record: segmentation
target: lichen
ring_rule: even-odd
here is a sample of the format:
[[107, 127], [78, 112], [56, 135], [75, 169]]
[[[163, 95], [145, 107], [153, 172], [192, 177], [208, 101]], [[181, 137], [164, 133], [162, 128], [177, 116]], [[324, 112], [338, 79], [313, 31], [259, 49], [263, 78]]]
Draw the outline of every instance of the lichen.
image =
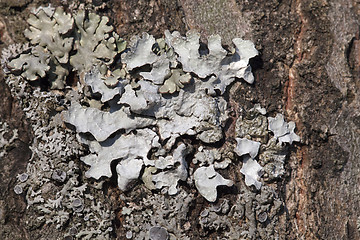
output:
[[[274, 193], [272, 182], [282, 178], [285, 172], [284, 164], [289, 152], [288, 145], [301, 139], [295, 133], [295, 122], [286, 123], [282, 114], [277, 114], [275, 118], [268, 117], [266, 110], [258, 104], [247, 110], [231, 112], [232, 105], [227, 92], [233, 82], [238, 81], [253, 85], [254, 81], [249, 60], [258, 54], [252, 41], [233, 38], [233, 52], [222, 47], [220, 36], [210, 36], [207, 46], [199, 41], [199, 33], [190, 30], [185, 37], [176, 32], [165, 31], [165, 37], [157, 39], [147, 33], [132, 38], [129, 45], [116, 34], [107, 17], [82, 10], [72, 13], [65, 13], [63, 9], [49, 7], [36, 10], [28, 21], [31, 26], [25, 33], [31, 44], [13, 45], [3, 51], [2, 64], [5, 71], [7, 84], [23, 109], [34, 133], [34, 138], [31, 144], [32, 155], [26, 171], [18, 176], [14, 191], [25, 196], [29, 208], [37, 212], [37, 224], [50, 224], [59, 229], [66, 229], [71, 237], [87, 239], [111, 239], [113, 213], [101, 189], [102, 183], [115, 180], [122, 193], [119, 198], [123, 217], [122, 228], [127, 239], [153, 239], [157, 233], [165, 239], [191, 239], [187, 231], [191, 229], [189, 209], [195, 198], [202, 197], [206, 199], [208, 206], [200, 213], [199, 224], [204, 231], [216, 231], [227, 239], [248, 239], [263, 236], [256, 223], [274, 226], [277, 221], [274, 217], [283, 204]], [[236, 118], [235, 131], [229, 135], [230, 116]], [[137, 203], [131, 201], [132, 194], [138, 194], [136, 189], [147, 194], [140, 194]], [[0, 141], [0, 154], [12, 142]], [[247, 220], [240, 226], [234, 219], [243, 219], [246, 215]], [[234, 189], [238, 197], [227, 199]], [[43, 88], [29, 85], [28, 81], [36, 82]], [[218, 191], [223, 188], [232, 191]]]
[[128, 52], [122, 55], [122, 61], [125, 63], [128, 70], [131, 70], [135, 68], [143, 66], [147, 64], [152, 64], [156, 62], [160, 57], [153, 52], [152, 48], [155, 43], [155, 38], [147, 33], [143, 33], [142, 36], [143, 37], [135, 36], [130, 40], [129, 46], [130, 48]]
[[0, 120], [0, 158], [4, 157], [7, 153], [7, 151], [11, 148], [15, 141], [18, 137], [18, 130], [16, 129], [11, 132], [13, 133], [10, 133], [8, 124], [5, 122], [1, 122]]
[[101, 17], [94, 13], [85, 14], [85, 11], [80, 11], [74, 15], [67, 13], [60, 7], [55, 9], [50, 6], [46, 8], [40, 8], [33, 13], [28, 20], [30, 28], [25, 30], [24, 34], [29, 40], [32, 46], [30, 51], [24, 49], [19, 56], [13, 56], [7, 64], [7, 68], [14, 73], [20, 73], [25, 79], [33, 81], [47, 77], [52, 89], [63, 89], [70, 71], [74, 69], [81, 73], [90, 71], [93, 65], [99, 65], [104, 64], [105, 69], [107, 65], [111, 64], [115, 56], [124, 49], [125, 42], [114, 32], [112, 26], [107, 25], [109, 19], [106, 17]]
[[113, 33], [113, 27], [107, 24], [109, 20], [106, 16], [100, 16], [94, 13], [90, 13], [86, 16], [85, 11], [80, 11], [74, 16], [74, 20], [77, 27], [75, 38], [76, 38], [74, 48], [76, 50], [76, 54], [70, 57], [70, 63], [78, 72], [85, 72], [90, 70], [94, 64], [99, 64], [103, 63], [107, 65], [111, 64], [114, 58], [117, 54], [117, 43], [122, 41], [117, 34]]
[[[122, 109], [112, 113], [99, 110], [95, 108], [85, 108], [78, 103], [74, 102], [69, 110], [66, 114], [66, 122], [67, 122], [77, 127], [77, 132], [84, 133], [90, 133], [94, 136], [96, 140], [100, 142], [104, 141], [110, 137], [110, 135], [121, 129], [125, 130], [126, 132], [130, 132], [132, 130], [149, 126], [153, 125], [155, 121], [151, 119], [142, 118], [129, 116], [126, 112], [126, 108], [122, 108]], [[121, 121], [117, 120], [121, 119]]]
[[71, 15], [64, 12], [63, 8], [59, 7], [53, 12], [45, 11], [44, 9], [40, 9], [36, 14], [31, 14], [27, 21], [31, 27], [25, 30], [24, 34], [30, 41], [32, 45], [38, 45], [47, 49], [55, 58], [59, 63], [64, 64], [68, 63], [69, 57], [69, 53], [72, 48], [73, 37], [66, 37], [66, 34], [73, 30], [73, 25], [74, 21]]
[[150, 239], [150, 230], [154, 227], [161, 227], [167, 230], [170, 239], [179, 239], [190, 240], [188, 229], [179, 223], [182, 222], [188, 225], [190, 220], [188, 213], [195, 195], [188, 193], [181, 188], [175, 198], [173, 197], [169, 198], [163, 194], [157, 193], [152, 193], [145, 190], [146, 194], [142, 194], [138, 201], [135, 203], [131, 202], [131, 197], [127, 197], [126, 195], [121, 195], [121, 201], [123, 201], [125, 205], [122, 209], [121, 214], [124, 219], [122, 226], [124, 230], [124, 233], [131, 232], [133, 239], [139, 240]]
[[[106, 230], [112, 226], [111, 220], [113, 214], [106, 203], [106, 200], [98, 194], [95, 186], [84, 179], [81, 174], [78, 161], [73, 161], [83, 153], [83, 149], [77, 141], [73, 132], [64, 128], [60, 115], [57, 111], [61, 111], [66, 104], [61, 97], [51, 92], [42, 92], [37, 89], [31, 89], [20, 77], [9, 76], [6, 80], [15, 96], [23, 109], [28, 120], [33, 129], [34, 135], [30, 148], [32, 151], [32, 155], [27, 166], [26, 171], [17, 176], [18, 183], [13, 190], [18, 194], [24, 195], [26, 200], [28, 209], [36, 213], [29, 223], [30, 226], [36, 226], [44, 224], [52, 225], [57, 229], [65, 230], [75, 226], [81, 231], [83, 236], [105, 238], [109, 238], [111, 231]], [[97, 202], [101, 202], [104, 207], [100, 209], [96, 206]], [[97, 194], [96, 201], [93, 200]], [[90, 229], [94, 231], [90, 233]]]
[[261, 143], [259, 142], [254, 141], [246, 139], [247, 138], [236, 138], [237, 144], [237, 145], [234, 151], [238, 156], [242, 156], [246, 154], [248, 154], [253, 158], [255, 158], [257, 156]]
[[93, 93], [97, 93], [101, 94], [101, 102], [106, 102], [113, 99], [115, 96], [120, 95], [124, 92], [124, 84], [126, 80], [120, 78], [122, 77], [115, 72], [112, 76], [107, 77], [102, 75], [101, 74], [98, 69], [95, 68], [85, 74], [84, 80], [87, 85], [91, 87]]
[[293, 141], [300, 141], [300, 137], [294, 133], [295, 127], [295, 123], [293, 122], [286, 123], [282, 114], [277, 114], [275, 118], [270, 117], [268, 118], [269, 124], [269, 130], [270, 130], [274, 133], [274, 137], [278, 139], [280, 143], [285, 142], [292, 144]]
[[259, 180], [262, 174], [262, 167], [258, 164], [256, 160], [255, 160], [249, 156], [245, 156], [243, 160], [243, 165], [240, 171], [241, 173], [245, 175], [245, 184], [248, 186], [254, 185], [257, 189], [260, 189], [262, 184]]
[[223, 185], [231, 187], [234, 183], [230, 180], [224, 179], [220, 174], [216, 172], [213, 166], [208, 166], [210, 167], [201, 167], [197, 169], [194, 173], [194, 175], [195, 185], [199, 192], [204, 198], [210, 202], [212, 202], [216, 201], [217, 197], [217, 187]]
[[249, 83], [253, 83], [254, 80], [249, 63], [249, 59], [256, 56], [258, 53], [251, 41], [237, 38], [233, 39], [233, 42], [236, 48], [235, 53], [229, 56], [226, 50], [221, 45], [221, 39], [219, 35], [211, 36], [208, 40], [208, 50], [200, 51], [200, 34], [195, 31], [189, 31], [184, 39], [178, 32], [172, 32], [166, 31], [165, 34], [167, 44], [174, 48], [174, 52], [178, 54], [178, 61], [182, 64], [184, 72], [193, 72], [199, 77], [203, 79], [211, 75], [217, 76], [215, 77], [210, 90], [211, 93], [213, 89], [219, 90], [223, 94], [227, 86], [231, 84], [236, 78], [242, 78]]
[[[155, 182], [155, 187], [162, 190], [165, 186], [168, 190], [167, 191], [169, 195], [175, 195], [178, 191], [178, 181], [184, 181], [188, 178], [187, 164], [185, 158], [189, 151], [188, 147], [184, 144], [180, 144], [174, 151], [172, 158], [168, 159], [171, 163], [168, 166], [166, 171], [161, 172], [153, 174], [152, 180]], [[158, 169], [164, 169], [162, 166]], [[156, 163], [154, 167], [157, 167]], [[159, 161], [160, 159], [155, 161]]]

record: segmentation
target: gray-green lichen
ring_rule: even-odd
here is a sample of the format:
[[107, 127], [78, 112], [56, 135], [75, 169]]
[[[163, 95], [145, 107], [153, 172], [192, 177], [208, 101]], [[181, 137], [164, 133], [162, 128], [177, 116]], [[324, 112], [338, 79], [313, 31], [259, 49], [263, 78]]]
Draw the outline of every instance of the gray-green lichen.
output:
[[[27, 207], [33, 216], [29, 222], [29, 227], [41, 226], [43, 224], [53, 225], [56, 229], [60, 229], [79, 239], [103, 238], [108, 239], [112, 230], [112, 218], [113, 214], [97, 186], [88, 182], [82, 176], [78, 161], [73, 161], [83, 154], [83, 149], [77, 141], [73, 132], [64, 128], [59, 112], [67, 105], [60, 96], [50, 92], [42, 92], [38, 89], [33, 89], [21, 78], [9, 75], [6, 80], [25, 113], [26, 117], [33, 129], [34, 137], [30, 146], [32, 154], [25, 172], [17, 176], [18, 182], [14, 189], [15, 193], [24, 195], [27, 203]], [[70, 229], [77, 229], [76, 233], [70, 234]], [[53, 236], [59, 238], [64, 236]]]
[[59, 7], [53, 12], [45, 11], [44, 9], [40, 9], [36, 14], [31, 14], [27, 21], [30, 25], [29, 29], [26, 29], [24, 33], [25, 35], [30, 41], [32, 45], [38, 45], [47, 49], [58, 62], [62, 64], [66, 64], [69, 59], [69, 53], [72, 48], [73, 37], [65, 37], [69, 32], [73, 30], [73, 25], [74, 21], [70, 14], [65, 13], [63, 9]]
[[33, 13], [28, 20], [30, 28], [25, 30], [25, 35], [33, 46], [27, 51], [22, 51], [19, 56], [12, 56], [7, 63], [7, 68], [14, 73], [17, 73], [26, 79], [32, 81], [47, 77], [52, 89], [63, 89], [66, 83], [66, 79], [71, 71], [76, 70], [80, 73], [90, 71], [95, 64], [106, 70], [106, 66], [112, 63], [115, 56], [124, 49], [125, 42], [113, 31], [113, 27], [107, 24], [109, 20], [107, 17], [101, 17], [94, 13], [85, 14], [85, 11], [80, 11], [74, 15], [64, 12], [63, 8], [40, 8]]
[[[233, 138], [225, 142], [224, 131], [229, 118], [231, 106], [224, 95], [234, 81], [244, 80], [249, 84], [255, 83], [248, 60], [259, 54], [251, 41], [233, 38], [234, 52], [227, 51], [222, 46], [220, 36], [209, 37], [207, 49], [201, 47], [198, 32], [189, 31], [185, 37], [176, 32], [166, 31], [164, 38], [157, 38], [145, 33], [130, 40], [129, 48], [109, 24], [109, 19], [90, 12], [65, 13], [63, 8], [39, 8], [29, 19], [30, 28], [24, 32], [31, 44], [23, 45], [14, 45], [3, 51], [2, 64], [6, 74], [6, 80], [13, 94], [18, 99], [35, 134], [31, 147], [33, 153], [26, 172], [19, 176], [15, 191], [26, 196], [28, 207], [34, 209], [39, 215], [36, 221], [69, 230], [69, 236], [85, 239], [109, 239], [111, 235], [113, 213], [100, 191], [102, 182], [115, 178], [121, 191], [131, 194], [135, 186], [146, 192], [136, 204], [131, 202], [128, 196], [122, 194], [120, 200], [125, 203], [121, 213], [125, 219], [122, 226], [127, 239], [153, 239], [156, 231], [171, 239], [190, 239], [187, 232], [190, 228], [189, 209], [196, 195], [190, 188], [206, 199], [208, 205], [200, 212], [199, 223], [203, 231], [220, 231], [226, 239], [254, 239], [258, 236], [264, 236], [257, 223], [268, 223], [274, 230], [275, 216], [280, 210], [282, 202], [272, 192], [271, 182], [283, 176], [288, 144], [301, 140], [294, 132], [295, 126], [293, 122], [286, 123], [283, 115], [277, 114], [275, 118], [268, 117], [265, 109], [258, 104], [237, 116]], [[28, 85], [27, 81], [40, 80], [61, 91], [43, 90]], [[240, 189], [236, 201], [227, 200], [220, 188]], [[85, 174], [81, 174], [79, 159], [87, 165]], [[248, 219], [242, 227], [230, 219], [244, 219]], [[71, 85], [65, 80], [72, 80], [71, 70], [79, 80]], [[236, 179], [234, 172], [242, 173], [246, 179]], [[96, 179], [94, 184], [88, 178]]]
[[90, 70], [94, 64], [104, 64], [108, 65], [112, 63], [114, 58], [121, 49], [116, 48], [123, 42], [116, 33], [113, 32], [113, 27], [108, 24], [109, 19], [104, 16], [100, 16], [94, 13], [90, 13], [86, 14], [85, 11], [80, 11], [74, 16], [74, 20], [77, 27], [75, 31], [75, 43], [74, 48], [77, 53], [70, 57], [70, 63], [78, 72], [85, 72]]
[[[168, 198], [165, 194], [146, 192], [148, 194], [143, 194], [137, 203], [132, 203], [131, 198], [121, 194], [121, 199], [125, 204], [121, 211], [122, 216], [124, 219], [124, 224], [121, 226], [124, 228], [124, 232], [131, 232], [132, 239], [140, 240], [145, 239], [150, 239], [151, 234], [150, 231], [153, 227], [161, 227], [167, 230], [170, 239], [179, 239], [190, 240], [189, 233], [190, 226], [188, 214], [191, 204], [194, 199], [194, 195], [188, 193], [181, 188], [175, 199], [175, 197]], [[180, 224], [181, 222], [185, 223], [184, 225]]]

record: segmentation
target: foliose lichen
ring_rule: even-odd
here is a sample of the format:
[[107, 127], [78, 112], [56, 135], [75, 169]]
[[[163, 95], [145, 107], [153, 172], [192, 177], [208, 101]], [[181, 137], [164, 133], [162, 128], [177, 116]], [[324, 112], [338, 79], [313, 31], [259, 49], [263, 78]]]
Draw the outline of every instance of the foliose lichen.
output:
[[[19, 176], [15, 191], [19, 194], [25, 193], [29, 209], [33, 208], [40, 214], [37, 221], [69, 229], [69, 235], [82, 239], [99, 238], [109, 239], [113, 228], [111, 221], [114, 214], [106, 203], [106, 199], [98, 193], [102, 183], [110, 178], [116, 179], [120, 190], [130, 192], [136, 184], [142, 183], [147, 194], [136, 204], [126, 203], [121, 212], [126, 220], [122, 226], [127, 239], [153, 239], [157, 233], [164, 238], [190, 239], [187, 232], [190, 227], [179, 226], [179, 221], [189, 223], [188, 209], [195, 197], [188, 188], [195, 188], [207, 201], [207, 205], [200, 214], [199, 223], [204, 231], [222, 231], [228, 239], [254, 238], [264, 235], [256, 223], [269, 223], [273, 228], [282, 202], [268, 184], [283, 176], [288, 145], [301, 139], [294, 132], [295, 122], [286, 123], [282, 114], [267, 118], [267, 111], [258, 104], [237, 116], [232, 141], [225, 141], [224, 131], [229, 119], [231, 105], [224, 95], [235, 81], [245, 81], [247, 85], [255, 83], [249, 60], [259, 54], [250, 40], [233, 39], [234, 51], [228, 51], [221, 44], [220, 36], [210, 36], [207, 47], [201, 45], [199, 33], [190, 30], [185, 37], [176, 32], [166, 31], [164, 37], [158, 39], [146, 33], [132, 38], [129, 45], [116, 34], [107, 17], [81, 10], [76, 13], [67, 13], [61, 8], [49, 8], [37, 9], [28, 21], [31, 27], [24, 33], [31, 43], [24, 45], [14, 45], [3, 51], [2, 64], [6, 74], [6, 82], [22, 107], [34, 131], [34, 139], [31, 145], [32, 154], [27, 171]], [[242, 188], [235, 202], [224, 199], [225, 194], [218, 190], [218, 186], [228, 187]], [[248, 220], [244, 227], [227, 220], [233, 218], [243, 219], [245, 215]], [[50, 87], [45, 91], [27, 84], [40, 81]], [[244, 174], [246, 181], [236, 179], [228, 172], [235, 172]], [[79, 159], [87, 165], [86, 174], [82, 174]], [[127, 202], [128, 197], [122, 194], [122, 201]], [[94, 184], [86, 178], [96, 179]]]

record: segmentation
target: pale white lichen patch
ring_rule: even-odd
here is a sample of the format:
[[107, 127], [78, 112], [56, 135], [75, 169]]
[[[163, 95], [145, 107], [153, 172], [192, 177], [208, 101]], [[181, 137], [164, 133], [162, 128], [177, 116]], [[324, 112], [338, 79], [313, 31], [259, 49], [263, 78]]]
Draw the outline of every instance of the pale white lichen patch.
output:
[[153, 175], [152, 179], [155, 183], [155, 187], [159, 189], [166, 187], [169, 195], [175, 195], [178, 191], [178, 182], [186, 180], [188, 176], [187, 165], [185, 158], [189, 151], [188, 147], [184, 144], [181, 144], [175, 149], [171, 159], [170, 160], [170, 170], [160, 172]]
[[280, 143], [285, 142], [287, 142], [291, 144], [295, 141], [299, 142], [300, 141], [300, 137], [299, 136], [295, 134], [294, 129], [295, 131], [295, 123], [291, 121], [290, 123], [285, 122], [284, 117], [282, 114], [276, 114], [276, 118], [268, 117], [269, 125], [269, 130], [273, 132], [274, 133], [274, 137], [278, 139]]
[[236, 138], [237, 144], [236, 148], [234, 149], [235, 153], [239, 156], [244, 156], [242, 155], [248, 154], [253, 158], [255, 158], [257, 156], [261, 143], [244, 138]]
[[186, 38], [184, 38], [177, 32], [170, 33], [169, 31], [165, 31], [166, 42], [175, 49], [174, 50], [178, 55], [178, 60], [182, 63], [184, 71], [192, 72], [201, 78], [205, 78], [213, 74], [216, 76], [216, 81], [213, 82], [213, 88], [220, 90], [222, 94], [228, 85], [232, 83], [235, 79], [235, 77], [242, 78], [249, 83], [253, 83], [254, 79], [249, 64], [249, 59], [257, 55], [258, 53], [251, 41], [239, 39], [239, 38], [234, 39], [233, 42], [236, 47], [235, 55], [227, 56], [227, 52], [221, 45], [221, 39], [219, 35], [211, 36], [208, 40], [208, 52], [201, 54], [199, 53], [200, 43], [199, 41], [200, 37], [199, 33], [192, 31], [188, 31]]
[[129, 51], [122, 55], [122, 60], [126, 65], [128, 70], [131, 70], [135, 68], [143, 66], [147, 64], [152, 64], [157, 61], [160, 57], [153, 52], [152, 48], [155, 43], [155, 38], [147, 33], [143, 33], [142, 36], [143, 37], [135, 36], [130, 40], [129, 47], [130, 47]]
[[[106, 102], [113, 99], [115, 96], [120, 95], [123, 93], [124, 89], [124, 83], [127, 81], [123, 79], [121, 81], [115, 76], [112, 77], [113, 80], [111, 85], [110, 81], [106, 81], [111, 77], [104, 77], [97, 69], [93, 69], [92, 71], [85, 74], [84, 80], [87, 85], [91, 87], [93, 93], [100, 93], [101, 95], [101, 100], [102, 102]], [[104, 78], [103, 80], [102, 77]]]
[[132, 133], [126, 135], [119, 134], [107, 139], [103, 142], [93, 141], [82, 138], [80, 141], [87, 144], [91, 153], [81, 158], [81, 160], [91, 167], [86, 173], [86, 176], [98, 179], [103, 176], [107, 177], [111, 177], [112, 174], [110, 165], [113, 160], [120, 159], [126, 160], [128, 166], [131, 167], [132, 160], [134, 160], [134, 164], [138, 167], [138, 160], [139, 160], [147, 165], [151, 165], [155, 164], [146, 157], [151, 148], [158, 146], [157, 140], [158, 140], [156, 133], [149, 129], [139, 129], [136, 134]]
[[140, 74], [144, 79], [152, 81], [154, 84], [159, 85], [163, 84], [166, 78], [168, 78], [171, 74], [170, 65], [170, 61], [165, 54], [164, 54], [159, 57], [156, 62], [154, 62], [152, 66], [152, 70], [149, 72], [141, 72]]
[[254, 185], [257, 189], [260, 189], [262, 185], [262, 184], [259, 180], [262, 174], [262, 170], [263, 168], [258, 164], [256, 160], [247, 155], [245, 155], [243, 159], [243, 165], [240, 171], [241, 173], [245, 175], [245, 184], [248, 186]]
[[154, 120], [147, 118], [142, 118], [129, 116], [126, 112], [126, 108], [117, 111], [112, 113], [99, 110], [95, 108], [86, 108], [82, 106], [78, 103], [74, 102], [69, 110], [66, 114], [66, 122], [67, 122], [77, 127], [77, 132], [85, 133], [90, 132], [95, 138], [95, 139], [101, 142], [109, 138], [109, 136], [119, 130], [124, 130], [128, 132], [135, 129], [153, 125], [155, 122]]
[[210, 202], [212, 202], [216, 201], [217, 197], [217, 188], [218, 186], [222, 186], [224, 185], [229, 187], [233, 185], [233, 181], [223, 178], [220, 174], [216, 172], [213, 166], [212, 165], [208, 167], [201, 167], [197, 169], [194, 173], [195, 186], [199, 192], [204, 198]]
[[144, 161], [140, 159], [131, 159], [127, 158], [119, 163], [116, 167], [117, 176], [118, 182], [118, 186], [120, 190], [124, 191], [128, 190], [133, 182], [138, 180], [141, 171], [144, 165]]

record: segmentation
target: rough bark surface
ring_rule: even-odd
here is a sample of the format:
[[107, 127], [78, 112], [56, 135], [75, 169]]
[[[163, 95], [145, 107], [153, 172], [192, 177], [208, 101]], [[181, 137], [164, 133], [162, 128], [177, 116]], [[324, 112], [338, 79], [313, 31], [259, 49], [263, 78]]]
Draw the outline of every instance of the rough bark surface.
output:
[[[260, 103], [270, 112], [283, 112], [288, 119], [296, 122], [298, 134], [302, 137], [302, 143], [295, 146], [293, 152], [286, 165], [288, 175], [281, 184], [282, 194], [286, 204], [285, 213], [281, 218], [279, 229], [284, 239], [360, 239], [357, 223], [360, 206], [360, 136], [360, 29], [359, 25], [360, 13], [360, 2], [352, 0], [318, 0], [294, 1], [264, 0], [257, 1], [233, 0], [202, 0], [198, 1], [182, 0], [153, 0], [95, 1], [91, 3], [100, 6], [99, 12], [113, 17], [118, 34], [126, 39], [135, 34], [147, 32], [159, 37], [166, 29], [180, 31], [183, 35], [187, 29], [198, 29], [204, 37], [216, 33], [222, 35], [225, 44], [229, 44], [232, 37], [241, 37], [253, 40], [261, 55], [252, 62], [257, 84], [233, 86], [231, 93], [233, 99], [240, 103], [246, 102]], [[24, 171], [31, 152], [28, 146], [32, 133], [3, 79], [0, 74], [0, 120], [9, 123], [11, 128], [19, 130], [19, 139], [6, 157], [0, 160], [0, 239], [33, 239], [46, 229], [29, 229], [21, 217], [26, 213], [25, 199], [15, 194], [13, 190], [17, 174]], [[22, 33], [26, 26], [26, 19], [32, 7], [48, 4], [48, 1], [21, 0], [17, 1], [0, 0], [0, 50], [11, 43], [25, 41]], [[108, 194], [115, 208], [119, 208], [114, 190], [109, 189]], [[62, 1], [50, 1], [55, 6], [60, 5]], [[193, 236], [202, 236], [195, 232]], [[193, 214], [197, 212], [195, 207]]]

